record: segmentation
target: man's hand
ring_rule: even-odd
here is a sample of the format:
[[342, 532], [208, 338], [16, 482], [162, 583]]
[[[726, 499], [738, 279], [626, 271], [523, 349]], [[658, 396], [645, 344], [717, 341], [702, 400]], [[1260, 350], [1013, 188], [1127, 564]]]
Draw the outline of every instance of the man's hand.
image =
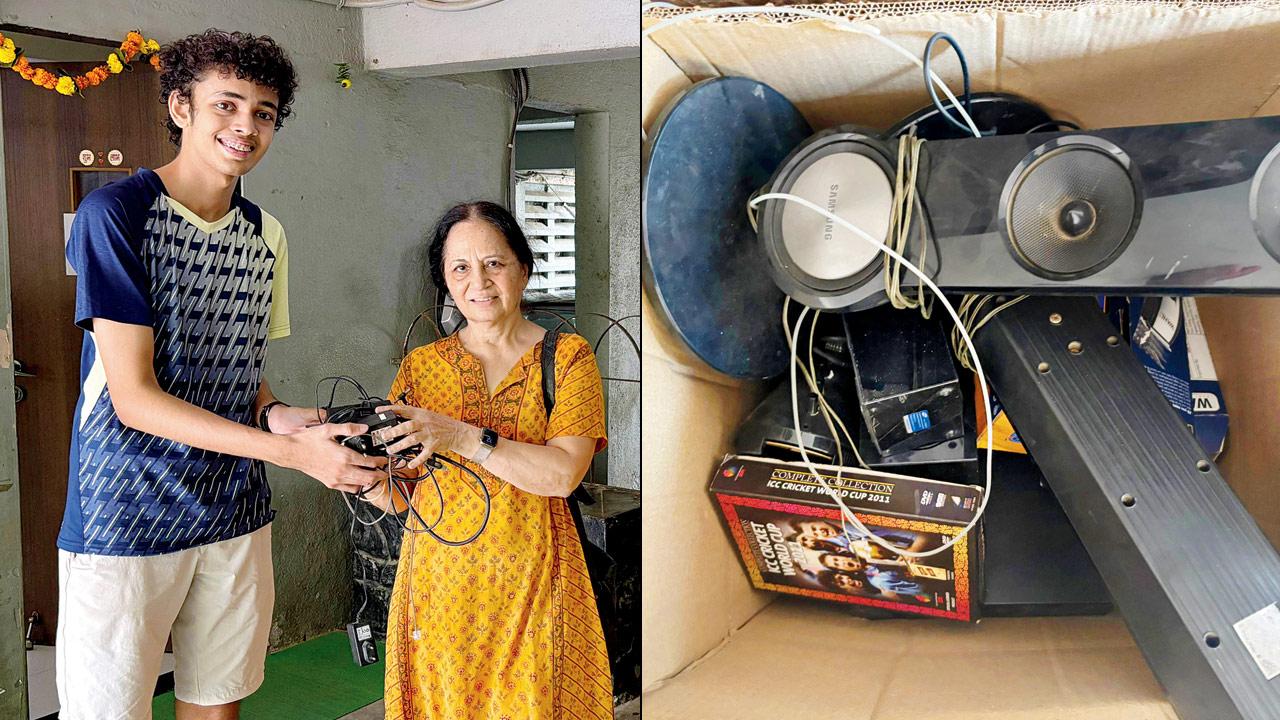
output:
[[272, 433], [284, 435], [291, 435], [306, 429], [323, 423], [327, 415], [327, 411], [320, 408], [293, 407], [285, 405], [275, 405], [268, 412], [267, 424]]
[[301, 429], [287, 436], [289, 450], [282, 464], [311, 476], [329, 488], [354, 493], [369, 487], [386, 478], [386, 472], [382, 468], [388, 463], [386, 458], [368, 457], [340, 444], [335, 438], [361, 434], [367, 432], [367, 425], [349, 424], [327, 424]]

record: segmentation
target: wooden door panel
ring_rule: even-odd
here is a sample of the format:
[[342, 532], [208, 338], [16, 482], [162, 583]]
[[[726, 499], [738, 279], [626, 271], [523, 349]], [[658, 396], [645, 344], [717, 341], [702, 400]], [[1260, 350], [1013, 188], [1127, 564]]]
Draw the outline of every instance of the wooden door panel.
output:
[[[167, 114], [159, 99], [158, 73], [140, 64], [133, 73], [125, 72], [84, 91], [84, 97], [68, 97], [37, 87], [10, 71], [0, 72], [7, 186], [14, 354], [35, 377], [14, 379], [28, 394], [17, 406], [17, 421], [23, 545], [24, 617], [39, 611], [43, 624], [34, 639], [52, 644], [57, 617], [57, 584], [56, 541], [66, 500], [69, 446], [78, 387], [82, 333], [74, 324], [75, 278], [65, 274], [63, 213], [71, 210], [71, 168], [81, 166], [78, 157], [83, 148], [103, 155], [116, 148], [124, 155], [123, 168], [158, 167], [174, 156], [162, 123]], [[93, 66], [89, 64], [58, 64], [70, 72], [81, 73]]]

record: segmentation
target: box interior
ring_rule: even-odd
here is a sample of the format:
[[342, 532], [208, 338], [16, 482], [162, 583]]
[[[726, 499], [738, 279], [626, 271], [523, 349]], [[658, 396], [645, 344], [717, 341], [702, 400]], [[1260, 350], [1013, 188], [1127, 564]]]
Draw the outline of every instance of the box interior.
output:
[[[764, 386], [725, 379], [698, 362], [666, 327], [646, 296], [643, 301], [643, 460], [647, 501], [644, 511], [644, 677], [647, 718], [946, 718], [1176, 718], [1118, 614], [1099, 618], [988, 619], [974, 626], [919, 620], [866, 621], [841, 608], [753, 591], [707, 493], [708, 482], [739, 422], [760, 398]], [[1280, 108], [1280, 2], [1166, 2], [965, 2], [922, 0], [804, 7], [857, 20], [918, 53], [933, 32], [947, 31], [967, 55], [974, 91], [1015, 92], [1086, 128], [1275, 115]], [[643, 40], [643, 110], [646, 132], [670, 99], [697, 80], [736, 74], [767, 82], [796, 104], [816, 130], [850, 122], [881, 129], [929, 102], [919, 69], [872, 38], [818, 21], [755, 16], [683, 21]], [[1280, 399], [1280, 300], [1275, 297], [1202, 298], [1199, 304], [1231, 419], [1225, 452], [1218, 460], [1225, 477], [1273, 544], [1280, 545], [1280, 497], [1273, 485], [1280, 447], [1273, 439]], [[961, 88], [958, 62], [944, 53], [933, 66], [954, 90]], [[644, 17], [646, 27], [689, 10], [651, 8]]]

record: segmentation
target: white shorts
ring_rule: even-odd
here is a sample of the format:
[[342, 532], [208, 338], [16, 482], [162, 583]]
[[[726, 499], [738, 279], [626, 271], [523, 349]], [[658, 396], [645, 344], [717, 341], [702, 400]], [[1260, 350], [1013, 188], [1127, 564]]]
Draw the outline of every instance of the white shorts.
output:
[[245, 698], [261, 686], [274, 600], [270, 525], [245, 536], [182, 551], [152, 556], [105, 556], [59, 551], [59, 610], [56, 643], [56, 675], [62, 720], [150, 720], [153, 696], [167, 640], [172, 635], [175, 695], [180, 701], [200, 705], [220, 705]]

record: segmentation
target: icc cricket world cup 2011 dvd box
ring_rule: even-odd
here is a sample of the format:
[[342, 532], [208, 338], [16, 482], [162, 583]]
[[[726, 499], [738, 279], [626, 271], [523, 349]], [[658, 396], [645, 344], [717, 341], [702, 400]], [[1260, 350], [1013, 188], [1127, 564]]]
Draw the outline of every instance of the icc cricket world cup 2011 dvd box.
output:
[[[804, 464], [751, 456], [729, 455], [717, 469], [710, 488], [755, 588], [849, 604], [871, 617], [914, 615], [965, 621], [978, 620], [977, 588], [981, 536], [977, 526], [942, 552], [925, 557], [908, 557], [873, 541], [862, 528], [845, 518], [833, 497]], [[939, 482], [856, 468], [819, 465], [815, 467], [863, 526], [893, 548], [910, 552], [927, 552], [962, 534], [981, 506], [982, 487]]]

